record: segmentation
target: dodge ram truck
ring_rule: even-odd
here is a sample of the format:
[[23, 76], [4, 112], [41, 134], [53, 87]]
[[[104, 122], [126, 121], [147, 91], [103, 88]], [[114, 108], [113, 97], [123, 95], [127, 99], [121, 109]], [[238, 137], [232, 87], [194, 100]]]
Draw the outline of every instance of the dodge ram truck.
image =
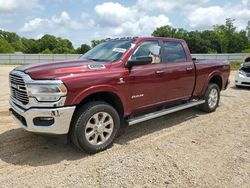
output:
[[103, 150], [111, 146], [121, 126], [126, 125], [131, 125], [171, 113], [195, 106], [206, 112], [212, 112], [217, 109], [220, 98], [220, 91], [226, 89], [229, 82], [230, 66], [227, 61], [201, 61], [192, 59], [188, 46], [184, 40], [158, 37], [146, 37], [142, 38], [122, 38], [109, 40], [92, 49], [78, 59], [58, 62], [27, 65], [15, 68], [9, 75], [10, 87], [10, 112], [21, 126], [28, 131], [36, 133], [59, 134], [65, 134], [76, 147], [89, 153], [95, 153]]

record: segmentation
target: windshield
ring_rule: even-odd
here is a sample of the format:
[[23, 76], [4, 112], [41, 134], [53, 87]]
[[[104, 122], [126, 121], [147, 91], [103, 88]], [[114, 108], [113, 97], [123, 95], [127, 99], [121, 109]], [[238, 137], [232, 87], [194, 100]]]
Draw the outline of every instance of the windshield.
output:
[[111, 40], [106, 42], [105, 42], [95, 47], [80, 57], [80, 59], [98, 61], [102, 61], [113, 62], [119, 60], [129, 47], [131, 47], [132, 41], [130, 40]]

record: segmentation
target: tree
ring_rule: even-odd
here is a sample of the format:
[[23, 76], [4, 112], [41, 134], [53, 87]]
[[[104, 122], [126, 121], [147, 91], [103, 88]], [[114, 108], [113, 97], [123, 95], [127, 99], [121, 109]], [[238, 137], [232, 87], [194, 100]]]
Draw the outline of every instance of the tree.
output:
[[76, 52], [74, 51], [76, 50], [65, 47], [62, 46], [58, 47], [53, 50], [52, 49], [52, 53], [57, 54], [73, 54]]
[[191, 52], [192, 53], [208, 53], [209, 51], [209, 41], [202, 38], [201, 33], [198, 31], [192, 31], [190, 32], [189, 32], [187, 37], [185, 39], [188, 45]]
[[248, 21], [247, 25], [246, 30], [248, 41], [247, 47], [250, 52], [250, 21]]
[[41, 52], [43, 54], [53, 54], [53, 53], [50, 49], [46, 49]]
[[38, 41], [39, 40], [30, 39], [22, 38], [22, 42], [25, 48], [24, 51], [24, 53], [31, 54], [35, 54], [40, 52], [40, 45]]
[[23, 52], [24, 54], [25, 50], [25, 47], [21, 40], [18, 41], [10, 43], [15, 50], [15, 51], [19, 52]]
[[171, 38], [175, 37], [176, 31], [178, 31], [174, 28], [168, 25], [164, 26], [163, 26], [156, 29], [152, 34], [154, 37], [173, 37]]
[[216, 34], [219, 40], [220, 44], [220, 49], [221, 47], [220, 53], [235, 53], [240, 52], [243, 50], [247, 48], [248, 43], [246, 31], [243, 31], [237, 32], [233, 22], [234, 22], [234, 19], [227, 18], [226, 21], [225, 25], [218, 25], [214, 26], [214, 31]]
[[23, 52], [25, 51], [25, 47], [22, 42], [21, 39], [16, 33], [4, 31], [0, 30], [0, 38], [4, 39], [13, 47], [15, 51], [19, 51]]
[[19, 41], [20, 39], [20, 38], [16, 33], [4, 31], [0, 30], [0, 38], [4, 39], [8, 42], [10, 43]]
[[[225, 24], [219, 25], [214, 26], [213, 30], [197, 31], [187, 31], [181, 28], [177, 29], [167, 25], [157, 28], [152, 34], [153, 36], [158, 37], [169, 37], [180, 38], [185, 39], [192, 53], [235, 53], [243, 51], [245, 49], [250, 48], [250, 34], [250, 20], [247, 27], [245, 31], [238, 31], [234, 25], [234, 19], [227, 18]], [[249, 36], [249, 38], [246, 37]]]
[[74, 47], [73, 46], [71, 42], [72, 41], [70, 41], [67, 39], [57, 38], [57, 42], [56, 46], [52, 51], [54, 52], [52, 53], [61, 54], [65, 53], [63, 54], [70, 53], [75, 53]]
[[201, 32], [201, 38], [207, 42], [208, 53], [219, 53], [221, 52], [221, 48], [219, 39], [215, 32], [211, 30], [206, 30]]
[[246, 29], [247, 36], [250, 41], [250, 21], [248, 21]]
[[166, 25], [158, 28], [152, 33], [153, 36], [158, 37], [165, 37], [178, 38], [185, 39], [187, 43], [189, 46], [191, 52], [194, 53], [208, 53], [209, 51], [208, 45], [209, 41], [203, 39], [201, 35], [201, 32], [197, 31], [193, 31], [189, 32], [182, 28], [180, 28], [176, 29], [170, 26]]
[[15, 51], [13, 47], [12, 47], [10, 43], [4, 39], [1, 39], [0, 37], [0, 53], [14, 53]]
[[93, 48], [98, 45], [106, 41], [105, 39], [100, 39], [102, 40], [92, 40], [91, 43], [91, 47]]
[[177, 31], [175, 33], [174, 37], [177, 38], [183, 39], [187, 38], [188, 34], [188, 31], [182, 28], [181, 28], [177, 29]]
[[80, 54], [84, 54], [90, 50], [92, 48], [90, 46], [86, 44], [82, 44], [81, 47], [80, 47], [76, 49], [76, 53]]
[[55, 36], [46, 34], [47, 35], [44, 35], [40, 40], [39, 38], [40, 51], [46, 50], [47, 49], [51, 50], [51, 51], [57, 47], [58, 43], [58, 41], [56, 37]]

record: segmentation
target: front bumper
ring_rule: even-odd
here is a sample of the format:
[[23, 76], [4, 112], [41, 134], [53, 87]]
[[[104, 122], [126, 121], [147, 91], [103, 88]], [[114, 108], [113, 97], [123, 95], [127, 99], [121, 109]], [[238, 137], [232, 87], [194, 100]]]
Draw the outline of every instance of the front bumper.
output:
[[66, 134], [68, 133], [72, 117], [75, 110], [75, 106], [70, 107], [50, 108], [31, 108], [27, 110], [21, 108], [17, 105], [11, 100], [9, 101], [10, 105], [10, 111], [14, 119], [19, 123], [21, 127], [28, 131], [36, 133], [58, 134]]
[[250, 77], [244, 76], [241, 75], [237, 72], [235, 76], [235, 85], [240, 86], [245, 86], [250, 87]]

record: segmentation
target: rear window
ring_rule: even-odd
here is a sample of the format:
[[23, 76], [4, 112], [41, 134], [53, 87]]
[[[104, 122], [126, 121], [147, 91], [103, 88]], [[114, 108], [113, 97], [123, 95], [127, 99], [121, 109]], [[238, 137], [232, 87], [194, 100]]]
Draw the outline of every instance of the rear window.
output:
[[166, 54], [165, 60], [168, 62], [183, 62], [187, 61], [186, 53], [185, 52], [181, 43], [177, 42], [167, 41], [169, 42], [164, 42], [164, 46]]

